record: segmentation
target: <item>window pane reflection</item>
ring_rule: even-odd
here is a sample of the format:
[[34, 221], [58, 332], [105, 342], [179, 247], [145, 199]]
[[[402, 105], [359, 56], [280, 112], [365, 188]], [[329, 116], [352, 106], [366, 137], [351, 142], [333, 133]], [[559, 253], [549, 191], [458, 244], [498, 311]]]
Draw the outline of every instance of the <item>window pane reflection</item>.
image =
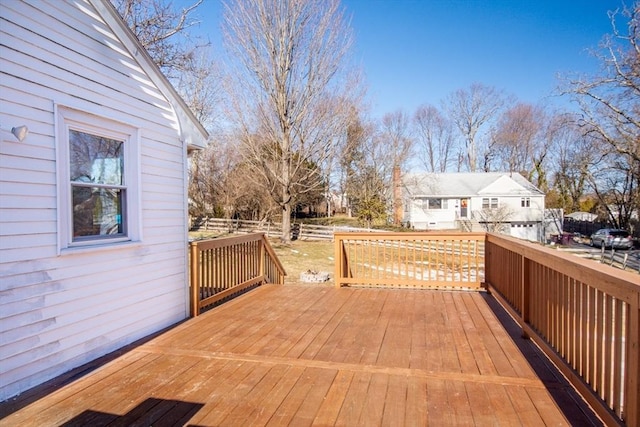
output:
[[124, 161], [123, 148], [124, 142], [73, 130], [69, 130], [70, 157], [70, 176], [72, 182], [76, 182], [93, 183], [111, 185], [124, 185], [123, 175]]
[[74, 240], [83, 236], [110, 236], [124, 234], [123, 219], [122, 215], [125, 190], [121, 189], [112, 189], [78, 186], [72, 186], [73, 212], [73, 234]]

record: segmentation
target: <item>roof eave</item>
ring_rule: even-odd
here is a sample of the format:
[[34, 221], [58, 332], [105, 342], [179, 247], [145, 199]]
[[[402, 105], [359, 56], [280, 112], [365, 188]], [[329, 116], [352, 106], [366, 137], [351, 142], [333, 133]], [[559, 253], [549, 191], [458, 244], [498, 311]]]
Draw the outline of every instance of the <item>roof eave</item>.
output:
[[113, 5], [107, 0], [87, 0], [91, 4], [123, 43], [131, 55], [137, 60], [153, 82], [168, 100], [174, 110], [180, 128], [179, 132], [181, 141], [187, 146], [187, 151], [191, 151], [205, 148], [209, 137], [208, 133], [176, 90], [152, 59], [135, 35], [122, 19]]

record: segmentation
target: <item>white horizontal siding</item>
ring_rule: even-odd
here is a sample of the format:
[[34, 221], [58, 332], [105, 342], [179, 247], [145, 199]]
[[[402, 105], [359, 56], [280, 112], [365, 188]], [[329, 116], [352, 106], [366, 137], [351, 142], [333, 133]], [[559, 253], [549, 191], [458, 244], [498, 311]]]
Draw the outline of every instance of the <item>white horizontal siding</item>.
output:
[[[31, 132], [23, 142], [17, 142], [10, 133], [3, 131], [0, 146], [0, 358], [4, 375], [0, 384], [0, 401], [83, 363], [183, 319], [186, 315], [186, 233], [184, 149], [178, 135], [177, 120], [170, 105], [149, 77], [88, 3], [82, 1], [30, 2], [0, 2], [0, 119], [3, 129], [26, 124]], [[140, 129], [140, 168], [142, 241], [132, 244], [115, 244], [94, 248], [57, 251], [57, 184], [54, 107], [57, 103]]]

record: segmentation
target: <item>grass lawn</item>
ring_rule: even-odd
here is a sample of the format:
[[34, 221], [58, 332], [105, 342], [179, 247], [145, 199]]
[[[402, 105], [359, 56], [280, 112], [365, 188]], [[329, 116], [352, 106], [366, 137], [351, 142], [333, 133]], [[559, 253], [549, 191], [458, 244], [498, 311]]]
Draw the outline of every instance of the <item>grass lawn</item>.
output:
[[275, 239], [270, 239], [270, 242], [287, 273], [285, 283], [299, 282], [300, 274], [309, 270], [317, 272], [327, 272], [331, 275], [328, 283], [333, 283], [334, 261], [334, 252], [333, 242], [327, 241], [314, 241], [298, 240], [294, 241], [289, 244], [284, 244]]
[[[334, 261], [333, 258], [333, 242], [327, 241], [317, 241], [297, 240], [287, 244], [282, 244], [278, 238], [270, 238], [269, 240], [280, 261], [286, 270], [287, 275], [285, 279], [285, 283], [294, 283], [299, 281], [300, 274], [307, 271], [326, 272], [330, 273], [330, 279], [329, 283], [333, 284]], [[213, 232], [189, 232], [190, 239], [197, 240], [227, 237], [232, 235]]]

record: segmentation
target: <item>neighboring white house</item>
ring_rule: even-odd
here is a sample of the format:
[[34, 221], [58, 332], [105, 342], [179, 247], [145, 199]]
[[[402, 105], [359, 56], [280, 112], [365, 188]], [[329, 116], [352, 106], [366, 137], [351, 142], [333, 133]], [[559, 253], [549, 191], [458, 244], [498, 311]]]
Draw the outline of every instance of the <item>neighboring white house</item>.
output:
[[542, 240], [544, 235], [544, 194], [537, 188], [518, 173], [443, 173], [441, 174], [409, 174], [403, 178], [404, 195], [403, 200], [403, 221], [408, 225], [418, 230], [480, 228], [504, 232], [515, 237], [535, 241]]
[[188, 315], [187, 220], [187, 151], [205, 146], [208, 135], [165, 78], [107, 0], [0, 1], [0, 260], [0, 400], [6, 399], [80, 365], [184, 319]]

